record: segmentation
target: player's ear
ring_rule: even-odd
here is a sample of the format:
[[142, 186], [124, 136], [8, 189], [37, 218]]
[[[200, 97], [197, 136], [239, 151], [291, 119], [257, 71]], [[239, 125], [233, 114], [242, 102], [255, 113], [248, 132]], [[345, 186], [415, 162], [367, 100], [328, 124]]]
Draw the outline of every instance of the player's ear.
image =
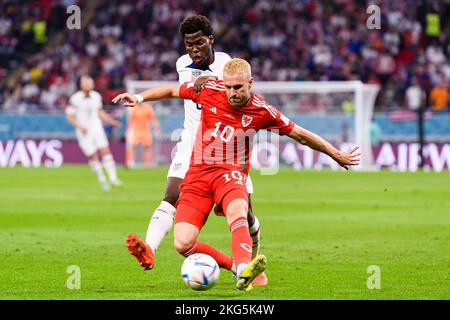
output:
[[210, 35], [209, 38], [210, 45], [212, 45], [214, 42], [214, 36], [212, 35]]
[[250, 77], [249, 82], [249, 91], [252, 87], [254, 82], [254, 78], [252, 77]]

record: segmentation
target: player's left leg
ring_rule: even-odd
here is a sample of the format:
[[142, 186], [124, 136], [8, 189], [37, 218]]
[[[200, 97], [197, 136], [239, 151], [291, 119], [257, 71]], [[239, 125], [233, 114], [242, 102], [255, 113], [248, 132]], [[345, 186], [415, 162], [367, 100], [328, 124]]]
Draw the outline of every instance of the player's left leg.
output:
[[236, 266], [237, 283], [236, 285], [238, 289], [246, 291], [252, 289], [252, 281], [260, 274], [264, 271], [266, 264], [266, 258], [261, 255], [256, 256], [253, 260], [251, 256], [252, 252], [251, 247], [252, 242], [248, 228], [247, 216], [248, 206], [247, 199], [245, 199], [245, 191], [237, 189], [229, 192], [224, 196], [222, 204], [225, 209], [228, 224], [230, 228], [232, 241], [231, 247]]
[[118, 179], [116, 165], [113, 157], [108, 146], [100, 147], [99, 151], [102, 157], [102, 162], [105, 169], [108, 175], [110, 181], [112, 185], [118, 187], [122, 186], [122, 182]]

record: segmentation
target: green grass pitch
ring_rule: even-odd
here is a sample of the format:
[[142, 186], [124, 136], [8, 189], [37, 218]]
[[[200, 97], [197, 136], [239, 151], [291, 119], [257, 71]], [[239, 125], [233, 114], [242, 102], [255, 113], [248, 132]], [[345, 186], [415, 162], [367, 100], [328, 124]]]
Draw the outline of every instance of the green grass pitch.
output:
[[[102, 193], [92, 172], [85, 166], [66, 166], [58, 169], [1, 168], [0, 176], [0, 299], [287, 299], [450, 299], [450, 173], [422, 173], [302, 171], [283, 169], [275, 176], [262, 176], [255, 172], [252, 176], [255, 189], [253, 205], [262, 227], [262, 252], [267, 256], [269, 285], [246, 293], [235, 290], [233, 276], [222, 269], [218, 285], [206, 292], [197, 292], [185, 287], [180, 275], [180, 267], [183, 259], [173, 248], [173, 232], [169, 233], [156, 255], [155, 270], [144, 272], [125, 248], [125, 237], [130, 231], [144, 237], [151, 214], [162, 198], [165, 187], [166, 166], [149, 170], [118, 170], [125, 187]], [[230, 254], [230, 234], [224, 218], [212, 214], [199, 238]], [[80, 266], [82, 288], [70, 290], [66, 285], [69, 274], [66, 269], [72, 265]], [[379, 266], [381, 273], [381, 288], [369, 290], [367, 286], [370, 265]]]

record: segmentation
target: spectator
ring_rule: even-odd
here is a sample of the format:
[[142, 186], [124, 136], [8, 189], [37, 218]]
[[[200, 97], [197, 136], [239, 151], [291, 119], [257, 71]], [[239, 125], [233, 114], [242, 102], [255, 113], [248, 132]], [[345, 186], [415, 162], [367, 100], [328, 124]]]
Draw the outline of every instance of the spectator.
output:
[[411, 84], [406, 91], [405, 97], [406, 103], [407, 108], [413, 111], [417, 111], [419, 108], [423, 106], [425, 94], [424, 90], [420, 87], [417, 77], [413, 77]]
[[[383, 26], [381, 30], [368, 30], [366, 26], [367, 6], [371, 1], [360, 1], [236, 0], [233, 4], [237, 10], [228, 10], [226, 2], [203, 0], [195, 2], [188, 0], [117, 0], [103, 1], [95, 11], [89, 26], [75, 32], [64, 28], [65, 8], [68, 2], [84, 6], [85, 1], [42, 0], [40, 7], [17, 0], [5, 0], [0, 3], [0, 69], [11, 73], [16, 67], [14, 58], [26, 61], [27, 85], [30, 81], [38, 85], [38, 97], [30, 100], [20, 96], [18, 102], [25, 110], [30, 102], [34, 107], [39, 100], [46, 110], [53, 101], [64, 104], [76, 86], [76, 80], [83, 74], [93, 74], [98, 87], [108, 94], [123, 90], [127, 79], [148, 80], [177, 80], [174, 63], [184, 49], [176, 30], [180, 20], [194, 12], [208, 16], [213, 23], [217, 40], [214, 48], [247, 59], [251, 62], [256, 80], [288, 81], [329, 80], [360, 80], [370, 83], [379, 83], [383, 86], [376, 107], [395, 108], [404, 104], [404, 98], [414, 94], [414, 89], [408, 94], [407, 80], [414, 74], [424, 91], [429, 92], [442, 73], [450, 81], [450, 31], [445, 2], [430, 2], [402, 0], [379, 0]], [[63, 42], [42, 48], [41, 43], [52, 43], [51, 37], [62, 29], [65, 33]], [[325, 107], [339, 103], [322, 103]], [[51, 97], [41, 97], [50, 93]]]

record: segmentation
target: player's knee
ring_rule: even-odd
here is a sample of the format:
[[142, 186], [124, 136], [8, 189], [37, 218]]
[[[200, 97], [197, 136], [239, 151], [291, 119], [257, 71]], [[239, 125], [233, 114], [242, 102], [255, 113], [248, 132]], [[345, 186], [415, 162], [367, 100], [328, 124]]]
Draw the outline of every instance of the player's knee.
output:
[[174, 244], [175, 248], [179, 253], [183, 255], [193, 247], [196, 241], [196, 234], [195, 230], [190, 230], [191, 226], [186, 225], [183, 223], [179, 224], [176, 224], [174, 230]]
[[247, 218], [248, 208], [248, 202], [243, 199], [235, 199], [229, 203], [226, 209], [226, 214], [227, 220], [229, 224], [231, 223], [237, 219], [242, 217]]
[[174, 245], [177, 252], [183, 255], [184, 254], [191, 249], [193, 245], [194, 245], [196, 240], [194, 238], [174, 237]]

